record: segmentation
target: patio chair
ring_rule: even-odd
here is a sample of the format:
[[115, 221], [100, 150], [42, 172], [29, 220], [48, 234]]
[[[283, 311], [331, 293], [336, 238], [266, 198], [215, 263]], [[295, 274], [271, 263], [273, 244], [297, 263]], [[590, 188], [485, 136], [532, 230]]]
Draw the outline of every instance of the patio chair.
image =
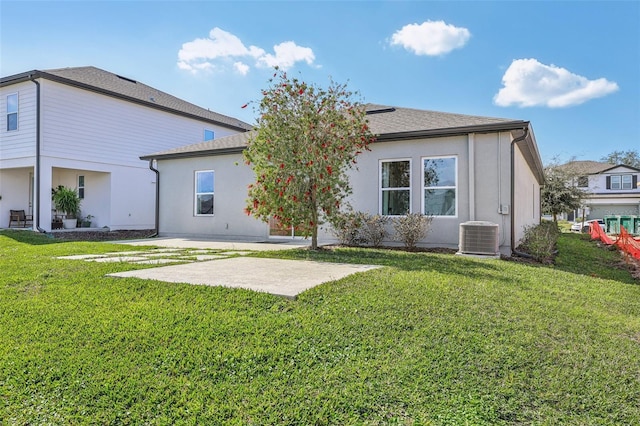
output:
[[12, 223], [17, 223], [17, 226], [22, 227], [26, 227], [28, 223], [32, 223], [33, 219], [33, 215], [26, 215], [24, 210], [10, 210], [10, 216], [9, 227], [12, 227]]

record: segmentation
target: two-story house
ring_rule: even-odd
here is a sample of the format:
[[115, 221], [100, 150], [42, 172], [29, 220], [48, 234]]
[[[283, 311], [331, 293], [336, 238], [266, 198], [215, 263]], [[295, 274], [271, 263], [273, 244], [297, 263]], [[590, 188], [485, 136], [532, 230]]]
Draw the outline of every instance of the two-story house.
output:
[[47, 231], [51, 228], [53, 209], [50, 190], [62, 185], [76, 189], [82, 199], [81, 210], [83, 215], [92, 214], [94, 226], [116, 229], [146, 229], [154, 227], [156, 176], [148, 162], [139, 159], [142, 154], [245, 132], [250, 129], [250, 125], [239, 120], [204, 109], [132, 79], [93, 67], [81, 67], [47, 70], [36, 70], [0, 78], [0, 228], [9, 226], [9, 210], [22, 210], [32, 215], [34, 228]]
[[[609, 215], [640, 215], [640, 187], [639, 183], [640, 169], [625, 165], [614, 165], [607, 163], [592, 161], [572, 161], [563, 166], [575, 176], [575, 184], [588, 194], [583, 203], [585, 207], [584, 215], [588, 219], [599, 219]], [[582, 218], [583, 211], [574, 212], [574, 218]]]

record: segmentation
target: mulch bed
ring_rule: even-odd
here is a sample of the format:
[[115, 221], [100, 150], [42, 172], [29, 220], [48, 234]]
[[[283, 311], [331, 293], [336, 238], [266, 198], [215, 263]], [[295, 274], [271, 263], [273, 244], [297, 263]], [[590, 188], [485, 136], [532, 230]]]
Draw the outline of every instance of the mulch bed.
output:
[[49, 235], [52, 235], [54, 239], [65, 241], [111, 241], [148, 238], [156, 232], [152, 229], [148, 229], [146, 230], [120, 230], [108, 231], [104, 230], [86, 231], [75, 231], [53, 232]]

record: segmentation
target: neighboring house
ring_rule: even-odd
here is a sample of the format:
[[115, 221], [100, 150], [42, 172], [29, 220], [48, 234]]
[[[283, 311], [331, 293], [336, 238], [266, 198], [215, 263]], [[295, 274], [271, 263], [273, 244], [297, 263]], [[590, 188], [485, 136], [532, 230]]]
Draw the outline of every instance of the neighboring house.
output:
[[[358, 156], [357, 168], [349, 172], [353, 193], [349, 202], [357, 211], [394, 216], [416, 211], [434, 216], [432, 230], [421, 245], [427, 246], [458, 247], [460, 223], [470, 221], [488, 221], [498, 224], [500, 251], [509, 254], [522, 238], [525, 226], [540, 223], [540, 186], [545, 178], [532, 127], [526, 121], [481, 117], [375, 105], [367, 105], [370, 128], [377, 137], [370, 150]], [[146, 155], [141, 159], [154, 161], [159, 172], [160, 184], [158, 206], [160, 235], [265, 240], [273, 234], [269, 226], [243, 213], [248, 185], [254, 181], [253, 169], [244, 164], [241, 154], [251, 136], [251, 132]], [[321, 243], [331, 241], [333, 237], [326, 226], [320, 236]], [[440, 177], [437, 184], [424, 179], [425, 173]]]
[[[592, 161], [573, 161], [563, 165], [562, 168], [569, 171], [571, 175], [576, 176], [574, 184], [585, 191], [587, 195], [583, 202], [585, 206], [584, 213], [585, 219], [600, 219], [608, 215], [640, 215], [640, 187], [639, 183], [640, 169], [625, 165], [614, 165], [607, 163]], [[568, 217], [569, 220], [582, 220], [583, 212], [581, 208], [575, 212], [571, 212]]]
[[34, 216], [34, 228], [50, 231], [53, 212], [51, 189], [61, 185], [76, 188], [82, 198], [82, 215], [92, 214], [94, 226], [116, 229], [137, 229], [154, 228], [155, 175], [139, 157], [144, 153], [176, 147], [199, 140], [207, 140], [244, 132], [252, 127], [246, 123], [199, 107], [131, 79], [93, 67], [81, 67], [40, 71], [36, 70], [0, 78], [0, 227], [8, 227], [10, 210], [22, 210]]

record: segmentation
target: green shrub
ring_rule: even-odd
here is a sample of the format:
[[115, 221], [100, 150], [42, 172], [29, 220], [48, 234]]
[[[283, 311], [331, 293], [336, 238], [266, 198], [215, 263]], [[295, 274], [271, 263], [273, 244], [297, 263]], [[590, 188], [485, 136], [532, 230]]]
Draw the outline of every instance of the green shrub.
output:
[[364, 213], [348, 210], [334, 215], [331, 222], [332, 226], [332, 231], [341, 244], [349, 246], [359, 246], [366, 242], [362, 233], [362, 226], [365, 220]]
[[365, 242], [374, 247], [380, 247], [382, 243], [388, 234], [386, 228], [389, 218], [385, 216], [377, 215], [371, 215], [363, 212], [363, 220], [360, 232]]
[[560, 230], [557, 223], [545, 221], [537, 225], [525, 227], [524, 236], [520, 245], [518, 251], [526, 253], [532, 256], [537, 261], [545, 263], [550, 263], [553, 259], [556, 249], [557, 241], [560, 234]]
[[419, 213], [410, 213], [405, 216], [394, 218], [392, 222], [395, 233], [394, 240], [403, 242], [406, 248], [410, 250], [415, 248], [417, 243], [428, 235], [432, 221], [432, 217], [423, 215]]

